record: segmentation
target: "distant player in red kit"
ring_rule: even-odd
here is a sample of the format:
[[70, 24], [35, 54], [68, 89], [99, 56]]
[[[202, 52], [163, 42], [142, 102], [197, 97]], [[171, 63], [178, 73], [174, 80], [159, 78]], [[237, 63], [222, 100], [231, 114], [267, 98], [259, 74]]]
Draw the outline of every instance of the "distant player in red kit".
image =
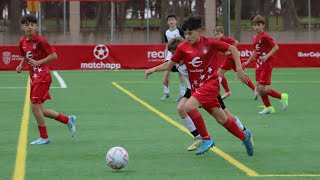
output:
[[[222, 95], [222, 99], [226, 99], [227, 97], [231, 96], [231, 92], [229, 88], [228, 83], [224, 75], [225, 73], [226, 72], [232, 69], [236, 72], [236, 66], [234, 61], [229, 51], [228, 50], [225, 54], [226, 57], [223, 63], [218, 70], [218, 73], [221, 79], [221, 83], [224, 89], [225, 89], [225, 93]], [[236, 46], [240, 43], [238, 41], [230, 37], [226, 36], [224, 36], [224, 30], [222, 26], [217, 26], [214, 31], [214, 34], [215, 38], [219, 40], [235, 46]], [[256, 100], [259, 94], [252, 82], [250, 78], [248, 76], [248, 82], [245, 84], [254, 92], [254, 96]]]
[[45, 121], [45, 117], [57, 120], [67, 125], [71, 133], [72, 138], [74, 136], [76, 131], [75, 124], [76, 118], [74, 115], [68, 116], [63, 115], [53, 110], [47, 109], [44, 108], [43, 104], [46, 100], [50, 100], [51, 98], [49, 91], [50, 86], [52, 81], [49, 68], [47, 64], [52, 61], [57, 60], [57, 55], [54, 48], [49, 45], [45, 38], [35, 33], [37, 25], [37, 20], [35, 16], [31, 14], [27, 14], [22, 17], [21, 22], [26, 35], [20, 39], [20, 51], [23, 59], [16, 69], [17, 72], [20, 73], [23, 67], [27, 62], [29, 65], [29, 70], [31, 82], [30, 87], [31, 87], [30, 98], [32, 105], [32, 111], [37, 122], [40, 135], [40, 138], [30, 143], [38, 145], [50, 143], [46, 127]]
[[272, 66], [273, 56], [279, 49], [278, 45], [274, 41], [270, 35], [264, 32], [265, 22], [264, 18], [260, 15], [256, 15], [252, 21], [253, 27], [257, 34], [253, 38], [254, 50], [252, 55], [247, 61], [242, 64], [246, 67], [252, 60], [256, 58], [256, 77], [257, 87], [265, 107], [259, 114], [265, 114], [274, 113], [275, 111], [274, 107], [271, 104], [268, 96], [270, 96], [279, 99], [283, 105], [282, 110], [285, 111], [288, 106], [288, 94], [285, 93], [281, 94], [274, 90], [270, 88], [266, 88], [267, 85], [271, 85], [271, 80], [273, 65]]
[[[208, 133], [204, 120], [197, 108], [201, 106], [211, 115], [217, 120], [217, 122], [227, 129], [232, 134], [244, 142], [248, 156], [252, 156], [254, 152], [253, 145], [251, 139], [251, 132], [248, 130], [243, 131], [239, 128], [234, 120], [226, 115], [224, 111], [221, 108], [217, 97], [218, 97], [220, 89], [219, 88], [218, 74], [214, 71], [217, 59], [218, 52], [223, 52], [230, 51], [232, 54], [237, 66], [237, 76], [242, 82], [247, 82], [247, 77], [243, 72], [240, 61], [239, 53], [235, 46], [217, 40], [213, 38], [206, 38], [201, 36], [202, 30], [202, 21], [201, 16], [191, 15], [182, 23], [182, 29], [185, 34], [186, 41], [179, 44], [171, 59], [167, 64], [166, 70], [170, 69], [177, 63], [183, 63], [186, 65], [191, 87], [191, 92], [192, 96], [187, 100], [184, 106], [185, 110], [194, 123], [198, 132], [202, 138], [202, 142], [196, 153], [197, 154], [202, 154], [208, 151], [215, 143]], [[151, 74], [162, 69], [151, 68], [151, 69], [146, 70], [145, 76], [147, 77]]]

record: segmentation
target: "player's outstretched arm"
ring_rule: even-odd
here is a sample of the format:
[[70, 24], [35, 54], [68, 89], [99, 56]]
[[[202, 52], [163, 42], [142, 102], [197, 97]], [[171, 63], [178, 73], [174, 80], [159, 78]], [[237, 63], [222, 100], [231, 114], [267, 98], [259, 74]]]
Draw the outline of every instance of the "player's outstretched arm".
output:
[[176, 63], [170, 60], [162, 64], [152, 68], [146, 70], [145, 74], [145, 78], [147, 79], [149, 75], [150, 75], [155, 72], [162, 71], [164, 71], [172, 69], [172, 68], [175, 64]]

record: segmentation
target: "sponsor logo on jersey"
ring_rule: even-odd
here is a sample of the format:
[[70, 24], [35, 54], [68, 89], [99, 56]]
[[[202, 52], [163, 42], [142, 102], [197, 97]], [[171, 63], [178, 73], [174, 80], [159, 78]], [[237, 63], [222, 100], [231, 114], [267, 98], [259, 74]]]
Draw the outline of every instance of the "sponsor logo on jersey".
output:
[[26, 58], [29, 59], [31, 59], [33, 56], [32, 52], [30, 51], [29, 50], [26, 54]]
[[191, 62], [187, 62], [190, 64], [194, 67], [198, 67], [202, 65], [203, 61], [200, 60], [200, 57], [194, 57]]

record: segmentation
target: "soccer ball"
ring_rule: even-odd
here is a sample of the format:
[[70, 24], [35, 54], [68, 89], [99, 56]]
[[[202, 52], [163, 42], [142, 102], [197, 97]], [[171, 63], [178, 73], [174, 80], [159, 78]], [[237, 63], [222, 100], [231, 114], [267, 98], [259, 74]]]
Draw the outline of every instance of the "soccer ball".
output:
[[113, 147], [107, 152], [106, 157], [106, 161], [109, 167], [111, 167], [113, 169], [118, 170], [124, 168], [128, 163], [129, 157], [128, 153], [124, 148], [120, 147]]

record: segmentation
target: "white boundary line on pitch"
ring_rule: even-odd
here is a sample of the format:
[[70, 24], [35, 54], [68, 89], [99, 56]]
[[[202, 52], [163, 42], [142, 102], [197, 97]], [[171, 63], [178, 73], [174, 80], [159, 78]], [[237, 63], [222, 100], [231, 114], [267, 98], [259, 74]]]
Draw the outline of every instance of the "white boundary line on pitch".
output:
[[57, 71], [53, 71], [54, 76], [56, 77], [62, 89], [63, 88], [67, 88], [67, 86], [65, 82], [61, 76], [59, 75]]

